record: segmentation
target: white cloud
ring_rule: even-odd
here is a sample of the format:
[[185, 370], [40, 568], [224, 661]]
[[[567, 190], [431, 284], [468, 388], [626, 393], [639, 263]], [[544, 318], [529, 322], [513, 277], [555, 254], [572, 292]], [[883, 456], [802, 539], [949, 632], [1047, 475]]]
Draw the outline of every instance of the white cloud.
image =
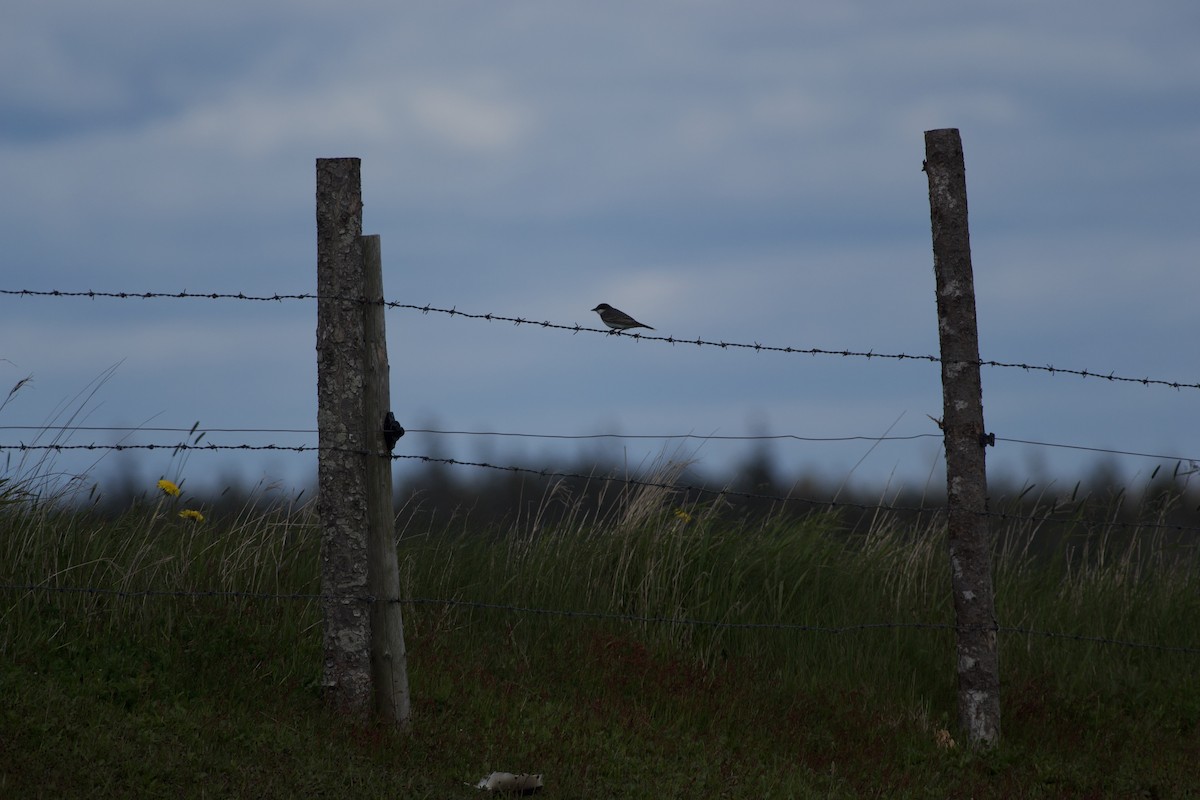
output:
[[439, 140], [469, 151], [493, 152], [513, 149], [523, 142], [532, 126], [531, 114], [515, 102], [499, 96], [501, 92], [468, 91], [441, 86], [416, 88], [412, 93], [408, 103], [417, 123]]
[[[945, 2], [847, 3], [821, 10], [791, 3], [359, 4], [352, 24], [327, 19], [316, 5], [264, 4], [218, 18], [207, 9], [129, 4], [28, 5], [22, 25], [1, 31], [2, 93], [32, 115], [0, 134], [0, 235], [10, 285], [38, 281], [36, 288], [251, 290], [311, 286], [313, 160], [319, 156], [363, 157], [368, 227], [383, 234], [390, 295], [465, 309], [595, 325], [590, 308], [603, 300], [666, 332], [773, 344], [927, 351], [935, 334], [925, 178], [919, 171], [925, 129], [962, 127], [966, 149], [981, 322], [998, 357], [1116, 367], [1115, 355], [1148, 372], [1165, 352], [1186, 379], [1199, 247], [1188, 225], [1200, 213], [1195, 164], [1200, 55], [1184, 22], [1195, 18], [1190, 3], [1163, 3], [1149, 9], [1115, 2], [1014, 3], [987, 12]], [[642, 430], [665, 419], [691, 430], [725, 426], [755, 405], [770, 409], [774, 423], [852, 429], [860, 412], [867, 428], [891, 417], [893, 398], [907, 396], [901, 373], [868, 366], [868, 377], [846, 384], [840, 371], [795, 402], [804, 414], [787, 416], [788, 393], [813, 375], [814, 359], [758, 359], [750, 369], [736, 355], [399, 316], [394, 360], [419, 377], [422, 397], [450, 423], [492, 415], [511, 429], [557, 416], [569, 428], [609, 368], [654, 386], [631, 407], [603, 397], [582, 425], [604, 413]], [[81, 301], [64, 323], [25, 315], [21, 299], [0, 299], [0, 340], [24, 348], [0, 355], [67, 375], [130, 357], [112, 392], [162, 408], [196, 368], [271, 358], [301, 382], [312, 376], [312, 323], [147, 321], [138, 305], [103, 310]], [[1063, 380], [1048, 387], [1059, 407], [1102, 405]], [[1186, 414], [1157, 418], [1157, 430], [1180, 436], [1191, 430]], [[251, 404], [293, 402], [269, 385]], [[396, 371], [400, 400], [419, 378]], [[1015, 429], [1042, 423], [1023, 412], [1006, 420]], [[312, 399], [303, 385], [293, 413], [309, 414]], [[54, 120], [53, 137], [35, 138], [39, 124]]]

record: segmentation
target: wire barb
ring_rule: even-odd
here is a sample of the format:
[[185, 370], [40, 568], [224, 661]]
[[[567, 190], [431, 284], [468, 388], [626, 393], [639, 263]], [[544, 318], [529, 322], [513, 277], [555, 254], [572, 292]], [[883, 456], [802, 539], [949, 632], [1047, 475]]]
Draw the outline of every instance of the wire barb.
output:
[[685, 340], [673, 337], [590, 328], [577, 324], [567, 325], [488, 313], [477, 314], [460, 311], [455, 307], [440, 308], [427, 304], [423, 306], [384, 300], [371, 300], [360, 297], [323, 296], [302, 293], [294, 294], [249, 295], [242, 293], [146, 292], [137, 293], [115, 292], [9, 289], [0, 289], [0, 295], [35, 297], [76, 297], [130, 299], [186, 298], [227, 299], [254, 301], [310, 300], [381, 304], [387, 308], [413, 310], [423, 314], [438, 313], [459, 317], [569, 331], [573, 333], [586, 332], [629, 337], [637, 340], [660, 341], [670, 344], [688, 343], [703, 347], [731, 348], [766, 352], [894, 360], [952, 364], [959, 363], [982, 367], [1019, 369], [1056, 375], [1072, 375], [1084, 378], [1183, 389], [1200, 390], [1200, 382], [1191, 383], [1146, 377], [1118, 376], [1111, 370], [1107, 375], [1086, 369], [1071, 369], [996, 360], [948, 361], [932, 354], [884, 353], [846, 349], [838, 350], [813, 347], [771, 346], [758, 343], [739, 343], [706, 340], [700, 337]]

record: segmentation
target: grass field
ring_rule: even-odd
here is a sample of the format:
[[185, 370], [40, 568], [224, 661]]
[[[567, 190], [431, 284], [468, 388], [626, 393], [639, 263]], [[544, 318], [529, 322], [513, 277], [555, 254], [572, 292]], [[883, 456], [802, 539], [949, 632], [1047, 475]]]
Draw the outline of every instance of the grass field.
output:
[[[321, 619], [315, 599], [142, 595], [141, 591], [317, 594], [319, 534], [311, 508], [267, 497], [237, 513], [218, 514], [179, 498], [156, 494], [116, 518], [25, 497], [9, 483], [0, 494], [0, 583], [104, 591], [0, 591], [0, 797], [269, 797], [468, 798], [482, 795], [469, 786], [493, 770], [544, 773], [546, 798], [975, 797], [1200, 797], [1200, 654], [1009, 631], [1001, 634], [1003, 742], [988, 753], [974, 753], [957, 742], [952, 633], [941, 626], [953, 622], [944, 534], [936, 516], [916, 525], [884, 514], [849, 531], [835, 513], [734, 521], [716, 505], [676, 508], [665, 490], [639, 489], [611, 496], [594, 511], [552, 492], [544, 503], [568, 511], [490, 528], [456, 520], [435, 531], [402, 529], [398, 544], [404, 596], [438, 601], [404, 606], [414, 713], [412, 736], [331, 715], [320, 698]], [[1131, 530], [1081, 524], [1066, 532], [1015, 520], [998, 522], [997, 607], [1002, 626], [1200, 650], [1200, 563], [1194, 545], [1172, 541], [1152, 526]], [[662, 622], [659, 618], [835, 628], [872, 623], [908, 623], [834, 632], [779, 627], [741, 628]], [[649, 621], [486, 608], [471, 603], [656, 618]], [[179, 516], [184, 510], [201, 510], [204, 521]]]

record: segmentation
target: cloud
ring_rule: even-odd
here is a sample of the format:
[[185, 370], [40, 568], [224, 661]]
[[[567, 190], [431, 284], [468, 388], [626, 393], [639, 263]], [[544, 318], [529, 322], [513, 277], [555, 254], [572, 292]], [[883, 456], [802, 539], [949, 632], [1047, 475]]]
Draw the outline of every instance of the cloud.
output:
[[522, 143], [532, 125], [531, 115], [517, 104], [499, 97], [497, 92], [473, 92], [444, 87], [421, 87], [412, 91], [410, 105], [415, 121], [438, 139], [464, 150], [490, 152], [510, 150]]
[[[983, 10], [944, 2], [843, 4], [622, 2], [583, 6], [534, 0], [528, 3], [352, 3], [350, 14], [329, 15], [319, 3], [263, 3], [213, 10], [146, 2], [18, 4], [0, 31], [0, 221], [10, 287], [301, 291], [314, 285], [313, 160], [321, 155], [362, 157], [367, 229], [382, 234], [389, 295], [404, 300], [591, 326], [596, 302], [611, 302], [669, 334], [785, 345], [926, 352], [936, 347], [922, 131], [960, 126], [966, 150], [980, 316], [989, 355], [1099, 369], [1115, 366], [1187, 377], [1196, 252], [1200, 63], [1191, 4], [1019, 3]], [[563, 429], [618, 419], [639, 430], [663, 424], [710, 431], [761, 406], [781, 429], [877, 427], [928, 394], [927, 370], [793, 360], [713, 352], [397, 313], [394, 317], [397, 401], [437, 409], [444, 422], [488, 420], [527, 430], [553, 418]], [[96, 364], [130, 359], [110, 386], [118, 406], [176, 407], [195, 367], [230, 371], [212, 414], [254, 415], [266, 406], [311, 421], [312, 323], [272, 315], [233, 322], [221, 308], [75, 302], [30, 309], [1, 298], [0, 336], [49, 388]], [[1072, 382], [1058, 381], [1042, 417], [1033, 381], [987, 405], [1011, 432], [1039, 426], [1087, 437], [1081, 418], [1143, 419]], [[1156, 431], [1196, 443], [1187, 413], [1151, 414]], [[635, 404], [620, 386], [597, 399], [613, 373], [638, 388]]]

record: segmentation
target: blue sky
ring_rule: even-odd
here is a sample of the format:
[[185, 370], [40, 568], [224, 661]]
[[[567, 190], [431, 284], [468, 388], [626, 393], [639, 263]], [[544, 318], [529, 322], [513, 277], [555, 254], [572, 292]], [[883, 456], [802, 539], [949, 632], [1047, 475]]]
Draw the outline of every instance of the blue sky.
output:
[[[0, 221], [4, 289], [296, 293], [315, 291], [314, 159], [333, 155], [362, 158], [366, 232], [382, 235], [387, 295], [393, 300], [595, 327], [594, 305], [607, 301], [671, 336], [789, 346], [926, 354], [937, 350], [927, 184], [920, 170], [925, 129], [959, 127], [965, 144], [982, 357], [1200, 383], [1196, 298], [1200, 293], [1200, 8], [1191, 2], [956, 3], [606, 2], [243, 3], [224, 10], [148, 2], [19, 2], [9, 5], [0, 39]], [[388, 314], [393, 406], [406, 427], [572, 434], [786, 434], [815, 437], [931, 434], [942, 403], [936, 365], [691, 348], [397, 311]], [[120, 364], [86, 404], [87, 425], [315, 428], [315, 305], [191, 300], [85, 300], [1, 297], [0, 389], [34, 376], [0, 413], [0, 425], [38, 425], [110, 366]], [[990, 368], [983, 375], [986, 425], [1001, 437], [1200, 458], [1199, 393]], [[921, 485], [942, 475], [936, 438], [901, 442], [776, 442], [771, 452], [782, 468], [863, 484]], [[597, 449], [637, 466], [663, 452], [695, 458], [700, 469], [721, 474], [746, 456], [749, 445], [710, 442], [684, 449], [640, 440], [583, 446], [568, 442], [413, 435], [399, 449], [510, 463], [561, 461]], [[149, 452], [136, 459], [147, 477], [180, 471], [197, 486], [228, 479], [303, 484], [315, 470], [313, 455], [195, 453], [185, 464]], [[1073, 485], [1097, 460], [1083, 451], [1004, 444], [988, 452], [991, 475]], [[315, 444], [315, 436], [209, 434], [209, 443]], [[1156, 461], [1121, 457], [1115, 464], [1129, 478], [1149, 473]], [[115, 434], [77, 432], [70, 442], [116, 442]], [[66, 471], [90, 465], [95, 455], [58, 457]], [[99, 479], [123, 460], [108, 456], [91, 473]], [[0, 431], [3, 442], [30, 441], [30, 432]], [[178, 441], [141, 432], [131, 442]]]

